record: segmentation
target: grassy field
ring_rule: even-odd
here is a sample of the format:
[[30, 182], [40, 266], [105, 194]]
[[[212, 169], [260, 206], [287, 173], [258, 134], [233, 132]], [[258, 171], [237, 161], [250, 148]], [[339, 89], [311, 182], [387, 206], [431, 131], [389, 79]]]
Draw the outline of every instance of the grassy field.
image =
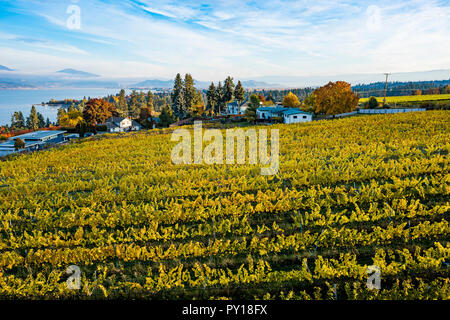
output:
[[[280, 172], [275, 176], [261, 176], [260, 165], [175, 165], [171, 163], [171, 129], [90, 138], [74, 144], [17, 157], [0, 163], [0, 298], [20, 298], [101, 299], [109, 298], [182, 299], [450, 299], [449, 157], [450, 143], [450, 111], [429, 111], [418, 113], [375, 115], [294, 125], [263, 126], [280, 131]], [[381, 290], [366, 288], [367, 267], [374, 264], [381, 270]], [[66, 270], [72, 264], [81, 269], [81, 288], [68, 289]]]
[[[433, 101], [437, 101], [450, 100], [450, 94], [441, 94], [437, 95], [420, 95], [404, 96], [400, 96], [386, 97], [386, 103], [395, 103], [412, 102]], [[370, 99], [368, 98], [361, 98], [358, 103], [363, 103], [368, 101]], [[376, 97], [377, 101], [381, 103], [381, 101], [382, 103], [384, 98], [382, 97]]]

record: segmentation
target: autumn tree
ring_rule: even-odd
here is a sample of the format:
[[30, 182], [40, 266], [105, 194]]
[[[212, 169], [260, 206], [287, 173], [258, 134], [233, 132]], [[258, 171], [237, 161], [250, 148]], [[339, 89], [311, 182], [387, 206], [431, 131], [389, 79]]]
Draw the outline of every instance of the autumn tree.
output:
[[86, 104], [85, 108], [83, 112], [83, 118], [87, 124], [94, 126], [98, 124], [104, 123], [109, 117], [113, 116], [117, 116], [117, 113], [114, 107], [111, 103], [104, 100], [95, 98], [96, 99], [90, 99]]
[[78, 109], [72, 109], [74, 110], [70, 110], [62, 115], [59, 119], [59, 125], [66, 127], [76, 127], [79, 123], [83, 121], [83, 114], [82, 112], [77, 110]]
[[330, 82], [326, 85], [317, 89], [314, 91], [316, 108], [316, 113], [324, 113], [328, 115], [334, 115], [342, 113], [350, 112], [355, 110], [358, 104], [359, 100], [359, 94], [355, 94], [351, 89], [351, 85], [349, 83], [342, 81], [338, 81], [336, 82]]
[[301, 105], [300, 108], [302, 111], [311, 112], [315, 112], [316, 108], [315, 97], [314, 93], [311, 93], [306, 96]]
[[194, 98], [190, 107], [189, 114], [194, 117], [196, 117], [200, 116], [204, 113], [205, 109], [205, 107], [203, 99], [201, 94], [200, 91], [196, 91]]
[[282, 102], [282, 104], [284, 107], [295, 108], [300, 106], [300, 102], [297, 96], [290, 91], [284, 98]]

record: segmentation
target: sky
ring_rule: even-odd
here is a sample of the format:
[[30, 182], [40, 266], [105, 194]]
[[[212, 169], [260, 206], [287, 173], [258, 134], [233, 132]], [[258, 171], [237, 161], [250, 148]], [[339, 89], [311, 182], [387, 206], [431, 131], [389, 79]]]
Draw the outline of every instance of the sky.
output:
[[0, 64], [24, 73], [41, 74], [69, 68], [90, 72], [106, 77], [139, 77], [169, 79], [177, 73], [191, 73], [198, 80], [220, 80], [229, 75], [240, 78], [268, 76], [297, 76], [395, 72], [409, 72], [429, 70], [450, 69], [450, 0], [374, 1], [333, 0], [289, 1], [273, 0], [259, 1], [218, 0], [214, 1], [126, 0], [117, 1], [105, 0], [20, 0], [6, 1], [0, 0]]

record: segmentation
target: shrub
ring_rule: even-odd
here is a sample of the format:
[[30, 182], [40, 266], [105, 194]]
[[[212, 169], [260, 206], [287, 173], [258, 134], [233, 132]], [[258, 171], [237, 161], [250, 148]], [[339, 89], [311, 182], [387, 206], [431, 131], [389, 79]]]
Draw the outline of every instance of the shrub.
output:
[[25, 144], [23, 140], [19, 138], [18, 137], [15, 141], [14, 146], [16, 151], [20, 149], [21, 149], [25, 148]]

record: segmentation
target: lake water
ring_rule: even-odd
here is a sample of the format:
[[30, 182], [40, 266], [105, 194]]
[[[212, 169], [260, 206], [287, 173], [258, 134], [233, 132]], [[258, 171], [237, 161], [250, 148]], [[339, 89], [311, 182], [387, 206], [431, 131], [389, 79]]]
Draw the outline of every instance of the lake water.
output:
[[85, 98], [100, 98], [111, 94], [115, 94], [119, 93], [120, 89], [107, 89], [103, 88], [93, 89], [69, 89], [48, 89], [14, 90], [0, 90], [0, 125], [10, 124], [12, 114], [16, 111], [21, 111], [26, 119], [29, 115], [32, 105], [35, 105], [37, 112], [41, 113], [45, 119], [49, 118], [51, 122], [56, 122], [58, 106], [42, 106], [41, 102], [47, 102], [52, 99], [58, 100], [71, 99], [75, 99], [79, 100]]

